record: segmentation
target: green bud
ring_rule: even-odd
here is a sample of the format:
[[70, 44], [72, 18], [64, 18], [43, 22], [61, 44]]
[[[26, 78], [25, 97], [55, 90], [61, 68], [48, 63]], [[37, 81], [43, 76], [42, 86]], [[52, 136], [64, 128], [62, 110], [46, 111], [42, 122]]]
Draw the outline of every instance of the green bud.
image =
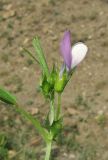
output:
[[47, 82], [46, 81], [42, 87], [42, 91], [43, 90], [45, 96], [48, 96], [50, 91], [50, 84]]
[[49, 97], [50, 93], [50, 84], [47, 80], [46, 76], [44, 75], [43, 74], [42, 81], [40, 87], [44, 96], [47, 98]]
[[49, 81], [51, 85], [52, 88], [54, 88], [54, 86], [56, 78], [57, 73], [56, 70], [55, 65], [53, 65], [53, 68], [51, 72]]
[[51, 132], [53, 136], [54, 140], [57, 136], [61, 131], [63, 127], [62, 123], [62, 119], [57, 120], [59, 121], [54, 121], [51, 127]]
[[68, 75], [66, 71], [65, 69], [61, 76], [60, 77], [60, 73], [57, 74], [54, 88], [56, 92], [61, 93], [62, 93], [67, 83], [68, 79]]
[[47, 79], [46, 75], [43, 74], [42, 77], [40, 87], [44, 96], [47, 98], [51, 98], [51, 97], [54, 93], [54, 87], [57, 73], [56, 72], [55, 65], [53, 65], [53, 68], [48, 79]]

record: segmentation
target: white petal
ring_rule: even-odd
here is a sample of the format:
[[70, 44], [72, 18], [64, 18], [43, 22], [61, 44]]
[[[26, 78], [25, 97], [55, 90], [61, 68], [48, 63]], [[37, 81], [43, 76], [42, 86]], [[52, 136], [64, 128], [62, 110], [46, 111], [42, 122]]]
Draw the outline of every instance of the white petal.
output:
[[72, 61], [71, 68], [73, 68], [79, 64], [85, 57], [88, 50], [88, 48], [84, 43], [80, 42], [76, 43], [72, 48], [71, 55], [72, 53]]

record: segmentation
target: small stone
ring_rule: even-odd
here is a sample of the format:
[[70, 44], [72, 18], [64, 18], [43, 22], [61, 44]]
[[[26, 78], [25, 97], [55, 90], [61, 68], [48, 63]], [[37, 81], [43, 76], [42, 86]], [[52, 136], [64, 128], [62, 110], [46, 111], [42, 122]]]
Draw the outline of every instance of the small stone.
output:
[[29, 112], [33, 115], [38, 114], [39, 110], [37, 109], [39, 108], [33, 107], [29, 109]]
[[3, 18], [5, 19], [9, 19], [7, 18], [11, 17], [15, 16], [16, 12], [14, 10], [10, 10], [8, 11], [7, 11], [3, 14]]
[[22, 43], [27, 44], [29, 42], [29, 38], [25, 38], [24, 42]]
[[94, 37], [91, 35], [89, 35], [88, 38], [90, 40]]
[[79, 113], [78, 112], [76, 109], [72, 108], [67, 108], [67, 112], [71, 115], [75, 115]]
[[4, 6], [4, 10], [11, 10], [12, 8], [12, 4], [9, 4]]
[[92, 74], [90, 71], [88, 74], [91, 78]]
[[8, 155], [9, 155], [9, 159], [11, 159], [16, 155], [16, 151], [14, 150], [9, 150]]
[[104, 14], [104, 12], [102, 10], [99, 14], [100, 16]]
[[98, 113], [98, 115], [103, 115], [104, 113], [104, 111], [103, 110], [99, 110]]
[[75, 159], [75, 155], [74, 154], [70, 154], [69, 157], [71, 159]]
[[66, 157], [68, 156], [67, 153], [63, 153], [63, 156]]
[[27, 67], [23, 67], [24, 72], [25, 71], [28, 71], [28, 68]]
[[58, 37], [55, 35], [54, 35], [51, 37], [53, 41], [57, 41]]

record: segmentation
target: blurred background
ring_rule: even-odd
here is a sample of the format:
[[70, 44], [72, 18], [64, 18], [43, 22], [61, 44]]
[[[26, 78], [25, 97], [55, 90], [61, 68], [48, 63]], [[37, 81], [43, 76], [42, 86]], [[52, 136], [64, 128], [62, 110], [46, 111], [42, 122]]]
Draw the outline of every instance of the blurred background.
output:
[[[37, 35], [41, 37], [42, 46], [43, 46], [49, 67], [55, 62], [60, 66], [62, 62], [62, 60], [60, 56], [59, 45], [64, 32], [67, 29], [71, 31], [72, 39], [72, 44], [81, 41], [86, 43], [89, 49], [86, 59], [80, 64], [69, 83], [65, 89], [65, 92], [62, 97], [62, 108], [64, 116], [64, 130], [54, 144], [52, 152], [52, 156], [51, 160], [99, 160], [97, 159], [108, 160], [108, 62], [108, 0], [44, 0], [0, 0], [0, 84], [17, 96], [17, 98], [24, 108], [42, 121], [45, 117], [48, 108], [48, 104], [40, 93], [38, 93], [37, 87], [39, 83], [41, 73], [38, 65], [27, 55], [23, 51], [22, 46], [34, 52], [32, 44], [32, 39]], [[10, 107], [0, 102], [0, 160], [41, 160], [44, 156], [44, 144], [42, 140], [31, 124], [24, 119]]]

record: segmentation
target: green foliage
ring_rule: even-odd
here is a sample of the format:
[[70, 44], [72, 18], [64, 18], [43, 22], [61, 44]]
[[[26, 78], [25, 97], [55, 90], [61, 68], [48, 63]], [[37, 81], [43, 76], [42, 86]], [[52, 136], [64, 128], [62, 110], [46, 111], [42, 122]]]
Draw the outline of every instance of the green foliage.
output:
[[53, 140], [54, 139], [61, 133], [63, 126], [62, 121], [64, 120], [60, 119], [58, 121], [54, 121], [50, 129], [53, 136]]
[[7, 160], [8, 158], [8, 149], [6, 147], [7, 140], [5, 135], [1, 133], [0, 134], [0, 159], [3, 160]]
[[48, 117], [49, 117], [49, 121], [50, 127], [53, 123], [55, 118], [55, 114], [54, 101], [52, 99], [50, 103], [52, 103], [50, 105], [50, 109]]
[[47, 116], [44, 126], [49, 132], [49, 134], [50, 132], [52, 136], [55, 141], [55, 138], [59, 135], [61, 135], [61, 132], [63, 128], [63, 119], [62, 118], [57, 121], [53, 121], [52, 125], [51, 126], [49, 120], [48, 116]]
[[54, 87], [56, 79], [57, 73], [55, 65], [53, 65], [52, 72], [51, 70], [49, 81], [52, 89], [53, 88], [54, 90]]
[[17, 103], [16, 98], [10, 93], [4, 89], [0, 87], [0, 100], [8, 104], [16, 105]]
[[59, 72], [57, 73], [59, 74], [57, 74], [54, 88], [56, 92], [61, 93], [62, 93], [68, 81], [68, 74], [66, 70], [67, 69], [65, 69], [62, 74], [61, 76]]
[[54, 90], [58, 93], [62, 93], [63, 92], [65, 87], [72, 76], [76, 68], [75, 66], [70, 72], [67, 72], [67, 70], [65, 66], [62, 67], [65, 67], [60, 70], [62, 71], [58, 71], [55, 77], [55, 81]]
[[13, 106], [16, 111], [22, 115], [22, 117], [26, 119], [27, 120], [29, 120], [38, 131], [39, 133], [43, 138], [46, 142], [47, 142], [47, 141], [49, 137], [48, 131], [44, 128], [42, 126], [38, 120], [38, 119], [35, 118], [21, 107], [20, 108], [17, 104], [17, 106]]
[[22, 49], [26, 52], [24, 53], [26, 53], [33, 59], [38, 63], [39, 63], [39, 62], [31, 52], [25, 48]]
[[52, 99], [52, 96], [54, 96], [54, 89], [56, 74], [57, 74], [55, 68], [55, 66], [53, 66], [53, 68], [49, 76], [49, 79], [47, 79], [46, 75], [43, 74], [41, 79], [40, 88], [42, 92], [46, 99], [47, 98]]
[[33, 45], [35, 49], [37, 57], [43, 72], [47, 78], [48, 80], [49, 78], [49, 71], [47, 63], [45, 58], [44, 53], [42, 48], [38, 37], [35, 37], [33, 41]]
[[46, 98], [50, 98], [50, 97], [52, 90], [50, 89], [52, 89], [50, 84], [47, 80], [47, 79], [45, 75], [43, 75], [42, 79], [42, 83], [40, 85], [41, 90], [43, 94]]

